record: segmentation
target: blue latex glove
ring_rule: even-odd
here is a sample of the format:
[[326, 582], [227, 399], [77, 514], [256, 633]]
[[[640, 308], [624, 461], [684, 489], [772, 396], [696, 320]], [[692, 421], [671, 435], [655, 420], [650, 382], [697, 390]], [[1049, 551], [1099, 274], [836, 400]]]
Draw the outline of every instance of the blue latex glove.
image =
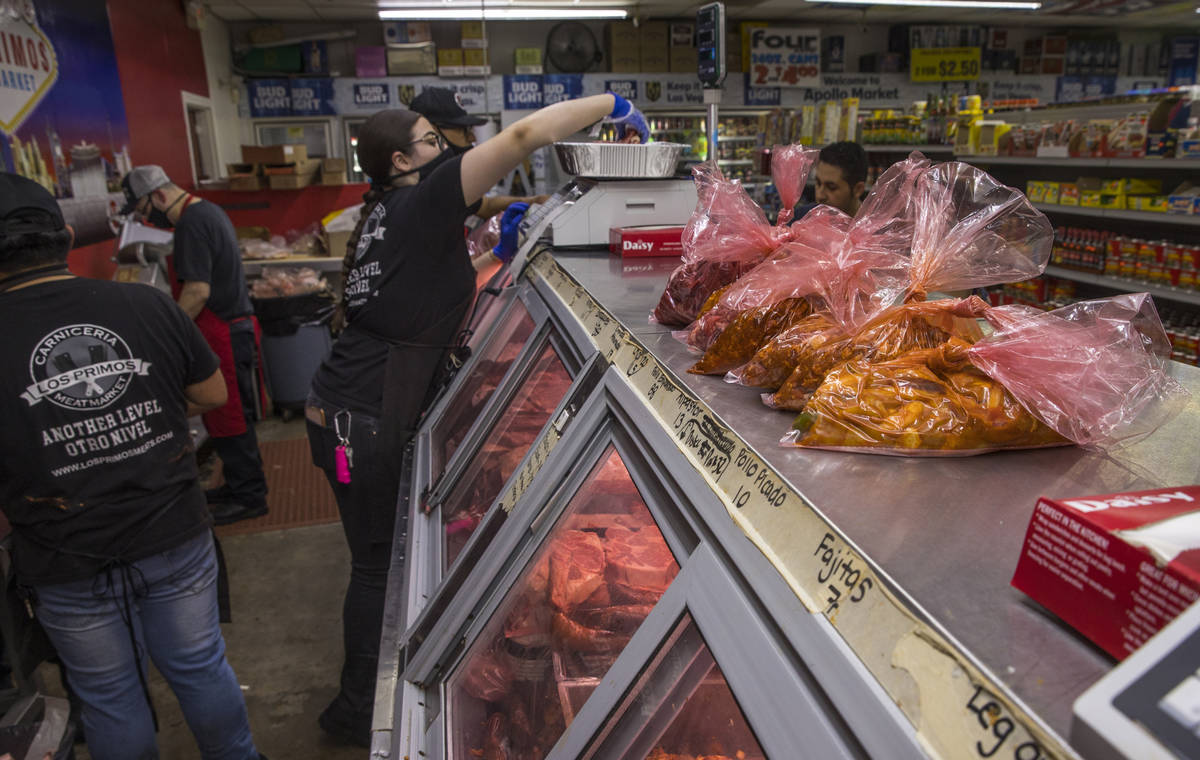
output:
[[499, 242], [493, 249], [493, 254], [503, 262], [507, 263], [513, 258], [519, 246], [519, 227], [525, 213], [530, 205], [526, 202], [515, 202], [508, 206], [501, 217]]
[[631, 102], [619, 95], [610, 92], [615, 101], [614, 108], [606, 120], [619, 125], [618, 138], [624, 138], [631, 130], [637, 132], [643, 144], [649, 142], [650, 135], [647, 123], [643, 115]]

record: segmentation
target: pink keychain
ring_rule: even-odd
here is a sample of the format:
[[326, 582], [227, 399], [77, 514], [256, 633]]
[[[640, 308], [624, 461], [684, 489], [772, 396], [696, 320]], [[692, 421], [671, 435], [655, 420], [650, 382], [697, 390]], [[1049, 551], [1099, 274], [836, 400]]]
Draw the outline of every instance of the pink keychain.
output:
[[[335, 434], [339, 441], [339, 445], [335, 447], [335, 473], [337, 481], [342, 484], [349, 484], [351, 480], [351, 470], [353, 466], [353, 450], [349, 443], [349, 438], [351, 421], [349, 412], [344, 409], [335, 414], [334, 419]], [[346, 434], [342, 435], [340, 419], [344, 413], [346, 417]]]

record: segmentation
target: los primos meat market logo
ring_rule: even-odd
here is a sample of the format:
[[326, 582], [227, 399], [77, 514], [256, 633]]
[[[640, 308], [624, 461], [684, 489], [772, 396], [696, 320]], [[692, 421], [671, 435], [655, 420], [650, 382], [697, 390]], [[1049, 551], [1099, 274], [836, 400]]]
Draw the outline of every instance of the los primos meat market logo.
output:
[[30, 372], [33, 383], [21, 394], [31, 407], [45, 399], [61, 407], [76, 410], [93, 410], [107, 407], [123, 395], [135, 375], [147, 375], [151, 363], [132, 357], [129, 347], [119, 335], [103, 327], [89, 324], [80, 324], [60, 328], [45, 336], [34, 349], [30, 359]]
[[[10, 135], [15, 132], [54, 85], [58, 76], [58, 64], [54, 47], [39, 26], [32, 0], [7, 0], [0, 3], [0, 31], [0, 129]], [[19, 12], [15, 14], [11, 12], [15, 7]]]

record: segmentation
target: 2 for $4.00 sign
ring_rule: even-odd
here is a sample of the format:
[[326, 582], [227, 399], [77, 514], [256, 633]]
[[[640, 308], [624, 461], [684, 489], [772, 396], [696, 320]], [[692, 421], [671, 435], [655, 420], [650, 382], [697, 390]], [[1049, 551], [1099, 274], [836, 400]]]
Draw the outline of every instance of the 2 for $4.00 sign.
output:
[[807, 29], [766, 27], [753, 29], [750, 36], [751, 58], [751, 85], [757, 87], [769, 86], [786, 87], [811, 87], [820, 85], [820, 30]]

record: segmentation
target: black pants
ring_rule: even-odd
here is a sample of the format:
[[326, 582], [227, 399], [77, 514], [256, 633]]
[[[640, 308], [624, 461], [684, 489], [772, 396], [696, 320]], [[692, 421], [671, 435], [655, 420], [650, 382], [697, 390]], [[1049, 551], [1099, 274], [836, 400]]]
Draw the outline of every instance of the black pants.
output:
[[257, 355], [252, 324], [247, 320], [245, 329], [240, 322], [231, 328], [231, 342], [238, 388], [247, 430], [240, 435], [212, 438], [214, 449], [222, 461], [224, 480], [230, 491], [232, 501], [250, 507], [260, 506], [266, 503], [267, 487], [254, 427], [257, 416], [256, 403], [257, 393], [255, 380]]
[[[373, 706], [388, 571], [392, 560], [395, 522], [400, 520], [407, 524], [407, 504], [411, 479], [411, 452], [391, 453], [382, 446], [378, 419], [356, 413], [350, 414], [348, 438], [353, 452], [353, 464], [350, 484], [339, 483], [336, 477], [334, 449], [340, 443], [332, 424], [337, 408], [310, 397], [308, 404], [323, 407], [328, 426], [319, 426], [309, 419], [307, 429], [314, 463], [324, 471], [337, 501], [344, 533], [351, 553], [351, 572], [343, 607], [343, 631], [345, 655], [338, 698], [339, 708], [364, 718], [370, 716]], [[346, 433], [343, 414], [342, 433]]]

